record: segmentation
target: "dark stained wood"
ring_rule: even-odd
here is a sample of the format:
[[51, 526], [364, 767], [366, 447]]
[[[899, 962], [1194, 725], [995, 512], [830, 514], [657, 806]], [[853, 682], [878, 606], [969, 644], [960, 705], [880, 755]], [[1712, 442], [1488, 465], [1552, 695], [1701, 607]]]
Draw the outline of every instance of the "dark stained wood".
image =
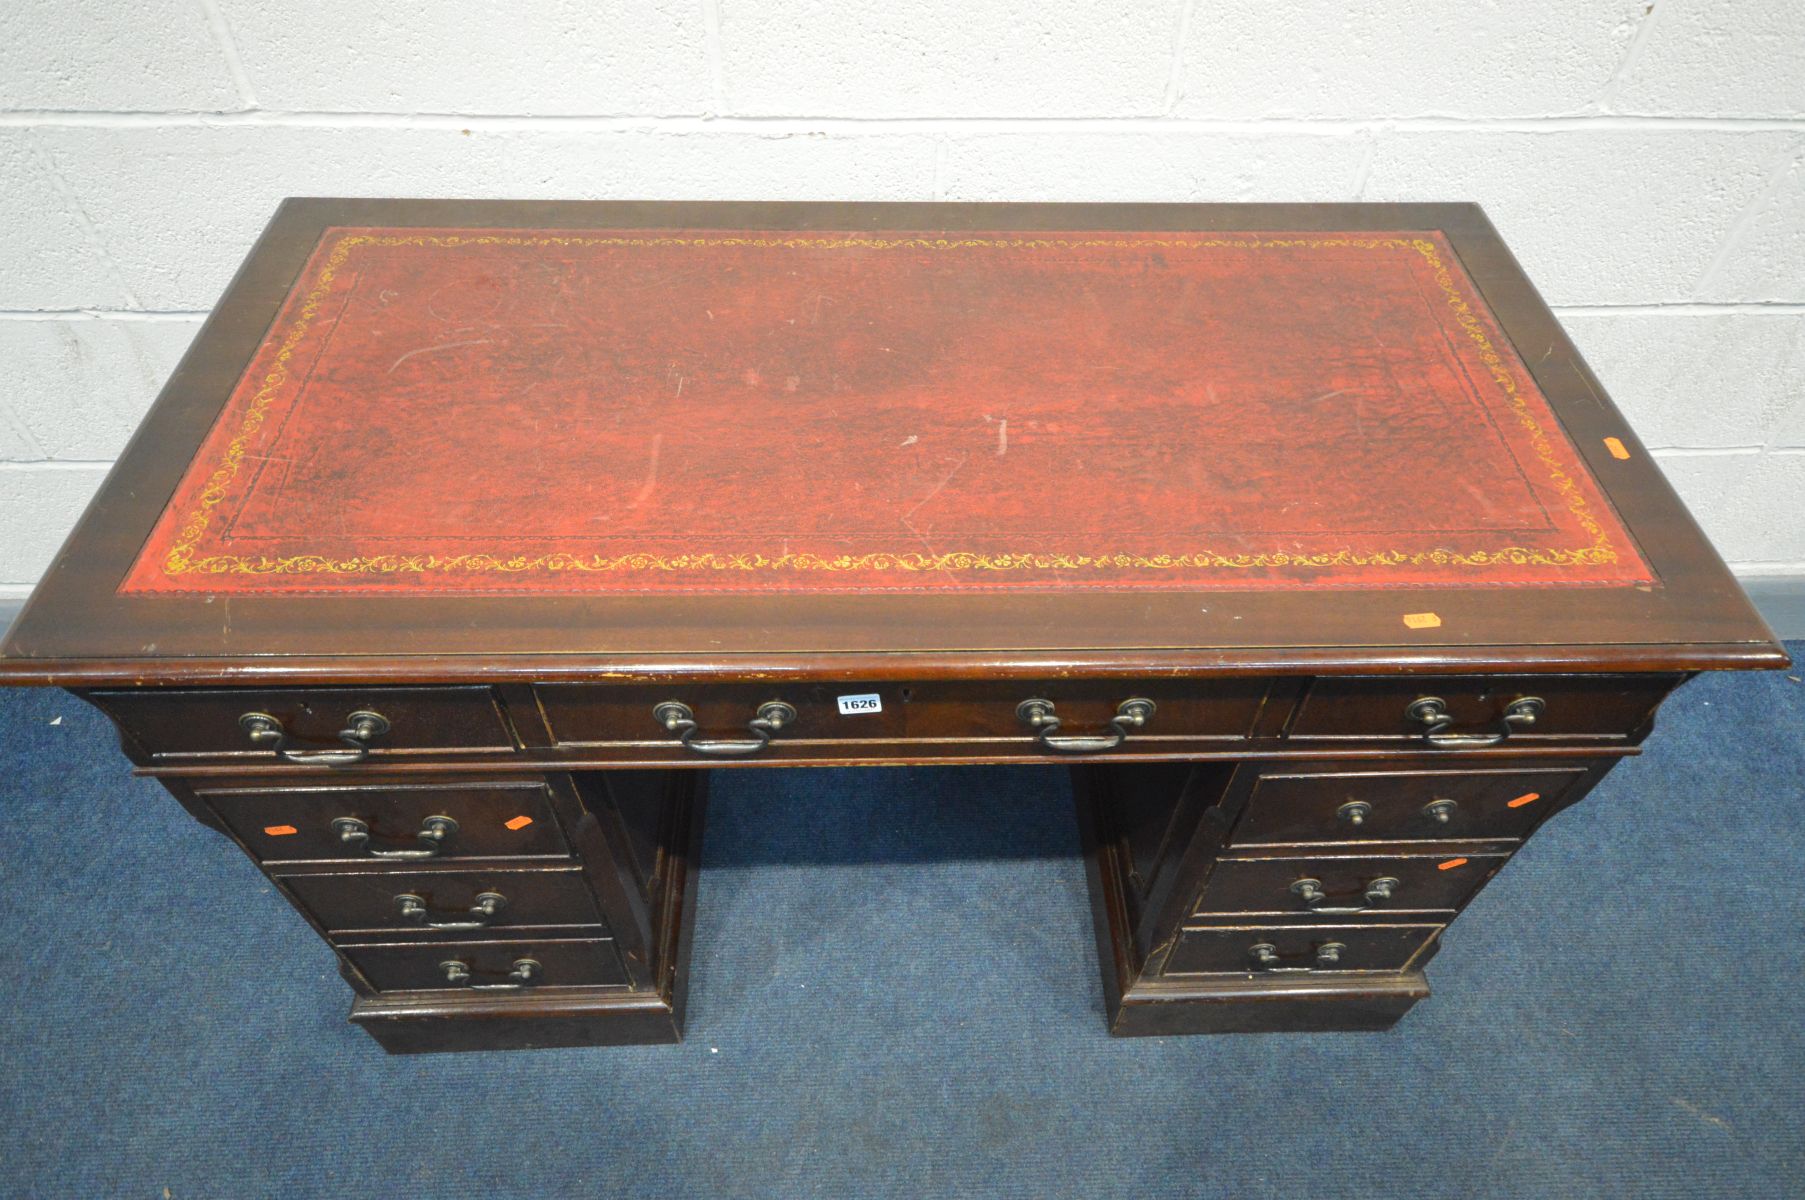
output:
[[[456, 831], [441, 841], [435, 862], [491, 858], [567, 857], [570, 844], [554, 813], [549, 791], [543, 783], [522, 781], [436, 781], [368, 785], [329, 775], [283, 786], [198, 786], [195, 791], [253, 856], [266, 863], [302, 861], [345, 861], [397, 867], [405, 862], [379, 856], [397, 851], [416, 852], [422, 847], [417, 835], [429, 818], [443, 815], [457, 822]], [[362, 820], [371, 834], [363, 845], [347, 845], [332, 823], [342, 818]]]
[[[1378, 1032], [1391, 1028], [1418, 1002], [1428, 996], [1428, 988], [1420, 969], [1395, 972], [1353, 973], [1322, 977], [1307, 986], [1273, 984], [1272, 977], [1249, 979], [1229, 975], [1193, 976], [1139, 989], [1110, 1009], [1110, 1032], [1115, 1035], [1161, 1037], [1202, 1033]], [[1431, 942], [1417, 957], [1418, 964], [1427, 959], [1438, 943]]]
[[271, 751], [252, 742], [238, 722], [245, 713], [263, 713], [278, 719], [292, 739], [296, 754], [345, 750], [338, 735], [354, 712], [373, 709], [392, 724], [371, 748], [373, 760], [432, 751], [512, 751], [517, 744], [490, 688], [477, 687], [447, 688], [365, 688], [355, 689], [128, 690], [91, 692], [85, 698], [110, 715], [133, 744], [155, 748], [147, 762], [221, 755], [260, 760], [271, 758]]
[[[1546, 755], [1486, 760], [1467, 750], [1394, 755], [1387, 765], [1310, 757], [1300, 745], [1289, 761], [1245, 762], [1230, 773], [1206, 764], [1185, 772], [1130, 765], [1088, 764], [1073, 771], [1111, 1027], [1119, 1034], [1385, 1028], [1428, 991], [1421, 969], [1438, 944], [1433, 940], [1540, 823], [1581, 798], [1629, 749], [1577, 761]], [[1446, 826], [1421, 827], [1422, 805], [1448, 798], [1458, 805]], [[1386, 970], [1411, 981], [1406, 993], [1386, 984], [1382, 1002], [1361, 989]], [[1328, 914], [1303, 902], [1290, 886], [1302, 878], [1319, 882]], [[1398, 880], [1391, 897], [1374, 904], [1364, 894], [1376, 877]], [[1360, 828], [1348, 825], [1339, 807], [1355, 801], [1372, 805]], [[1316, 948], [1331, 941], [1349, 948], [1328, 965], [1314, 960]], [[1274, 959], [1262, 963], [1251, 948], [1272, 945]], [[1136, 826], [1161, 830], [1155, 839], [1136, 834]]]
[[1292, 741], [1386, 737], [1405, 742], [1420, 741], [1424, 725], [1409, 718], [1407, 710], [1416, 700], [1431, 697], [1443, 700], [1454, 722], [1445, 735], [1491, 734], [1511, 703], [1527, 696], [1547, 702], [1533, 724], [1513, 732], [1512, 741], [1525, 746], [1553, 739], [1592, 736], [1634, 738], [1679, 679], [1672, 675], [1652, 674], [1643, 676], [1607, 675], [1577, 677], [1503, 676], [1437, 678], [1430, 685], [1419, 679], [1342, 678], [1317, 680], [1297, 708], [1286, 733]]
[[[1789, 661], [1475, 205], [1080, 205], [706, 204], [291, 200], [277, 214], [0, 648], [0, 683], [69, 686], [110, 716], [139, 769], [259, 862], [335, 952], [355, 996], [351, 1018], [392, 1052], [676, 1041], [681, 1031], [709, 768], [896, 763], [1064, 763], [1074, 767], [1110, 1031], [1119, 1034], [1386, 1028], [1429, 992], [1422, 972], [1447, 922], [1546, 819], [1578, 800], [1649, 733], [1659, 702], [1696, 670], [1781, 667]], [[120, 593], [119, 587], [329, 226], [847, 231], [1441, 231], [1655, 580], [1635, 586], [1452, 586], [892, 592], [278, 593]], [[781, 699], [798, 713], [759, 754], [727, 760], [700, 756], [652, 719], [664, 699], [690, 705], [706, 738], [741, 738], [761, 702]], [[344, 750], [338, 733], [354, 710], [380, 711], [392, 725], [355, 764], [284, 761], [238, 725], [246, 711], [277, 716], [301, 753]], [[1158, 708], [1120, 747], [1076, 757], [1039, 744], [1016, 710], [1028, 698], [1054, 702], [1066, 737], [1105, 734], [1119, 703], [1140, 696]], [[1404, 709], [1429, 694], [1447, 701], [1455, 733], [1490, 733], [1512, 699], [1541, 696], [1545, 713], [1498, 745], [1429, 745]], [[395, 896], [421, 894], [436, 916], [453, 916], [487, 888], [510, 896], [506, 918], [478, 931], [431, 931], [401, 919]], [[1112, 507], [1076, 469], [1033, 503], [1050, 526]], [[418, 848], [421, 822], [441, 814], [459, 830], [429, 860], [369, 854]], [[342, 815], [369, 823], [372, 842], [349, 850], [330, 823]], [[492, 990], [524, 956], [545, 969], [528, 987]], [[882, 711], [841, 714], [838, 696], [877, 694]], [[1379, 872], [1401, 881], [1383, 905], [1361, 902]], [[1290, 886], [1307, 876], [1328, 893], [1313, 909]], [[476, 991], [444, 977], [451, 958], [468, 964]], [[779, 509], [788, 496], [745, 496], [747, 507]], [[1445, 823], [1425, 814], [1435, 800], [1451, 801]], [[1355, 801], [1370, 809], [1356, 826], [1342, 812]]]
[[1271, 947], [1277, 965], [1264, 970], [1316, 973], [1325, 954], [1335, 952], [1334, 971], [1387, 972], [1404, 971], [1443, 927], [1437, 923], [1345, 925], [1320, 924], [1266, 927], [1255, 925], [1185, 927], [1165, 963], [1165, 976], [1215, 975], [1246, 976], [1255, 960], [1251, 953], [1258, 947]]
[[[1352, 762], [1304, 763], [1256, 772], [1246, 807], [1229, 835], [1228, 845], [1239, 848], [1266, 844], [1396, 842], [1471, 839], [1520, 839], [1585, 791], [1597, 772], [1588, 766], [1537, 760], [1529, 764], [1447, 764], [1438, 769], [1386, 770]], [[1356, 824], [1347, 806], [1365, 805]]]
[[[5, 642], [0, 680], [141, 685], [190, 678], [191, 665], [246, 681], [291, 656], [364, 684], [429, 674], [445, 682], [493, 677], [532, 655], [535, 670], [576, 650], [583, 676], [615, 668], [677, 670], [719, 680], [755, 675], [800, 656], [883, 655], [902, 678], [937, 678], [964, 659], [982, 675], [986, 660], [1050, 667], [1081, 652], [1100, 670], [1121, 656], [1183, 663], [1147, 650], [1201, 655], [1197, 670], [1275, 659], [1275, 647], [1319, 651], [1321, 670], [1386, 670], [1406, 656], [1448, 664], [1512, 661], [1525, 671], [1549, 669], [1583, 645], [1628, 668], [1779, 665], [1782, 652], [1474, 205], [1353, 205], [1349, 206], [680, 204], [307, 200], [285, 203]], [[935, 595], [786, 595], [778, 605], [756, 595], [442, 596], [118, 596], [116, 588], [323, 230], [332, 225], [617, 228], [911, 229], [1442, 230], [1661, 582], [1639, 588], [1455, 589], [1209, 593], [1156, 592]], [[1408, 629], [1403, 614], [1434, 611], [1439, 627]], [[1618, 438], [1629, 458], [1613, 457], [1604, 438]]]
[[[660, 701], [685, 701], [696, 713], [705, 737], [741, 738], [762, 701], [781, 700], [796, 708], [796, 719], [777, 736], [784, 745], [815, 741], [892, 743], [974, 741], [1022, 741], [1028, 731], [1015, 712], [1021, 702], [1039, 697], [1054, 703], [1065, 735], [1104, 730], [1121, 702], [1141, 695], [1155, 702], [1157, 712], [1131, 740], [1136, 743], [1176, 739], [1241, 741], [1249, 736], [1271, 685], [1265, 679], [1146, 680], [1132, 693], [1115, 680], [1052, 678], [1026, 681], [924, 681], [916, 683], [853, 681], [844, 684], [785, 682], [708, 686], [703, 692], [685, 685], [544, 685], [534, 689], [557, 746], [573, 747], [672, 741], [651, 715]], [[841, 695], [878, 695], [882, 710], [844, 715], [836, 707]]]
[[[472, 989], [511, 989], [538, 994], [534, 989], [582, 987], [626, 987], [628, 982], [614, 943], [606, 939], [538, 938], [517, 940], [394, 942], [381, 943], [339, 942], [339, 950], [377, 992], [463, 990], [449, 981], [443, 965], [451, 961], [465, 965]], [[516, 965], [523, 959], [540, 965], [539, 981], [529, 988], [511, 982]]]
[[[479, 899], [485, 893], [502, 896], [506, 903], [483, 930], [457, 929], [455, 937], [507, 936], [518, 930], [554, 926], [601, 925], [601, 917], [579, 867], [545, 869], [425, 870], [366, 873], [272, 875], [297, 904], [331, 934], [398, 932], [451, 936], [424, 924], [470, 924]], [[420, 898], [427, 913], [423, 919], [411, 919], [397, 902], [405, 895]]]
[[[1366, 908], [1365, 916], [1378, 917], [1406, 913], [1457, 911], [1502, 865], [1509, 854], [1471, 850], [1464, 853], [1350, 854], [1339, 848], [1317, 847], [1307, 856], [1277, 858], [1232, 856], [1219, 858], [1194, 906], [1193, 916], [1284, 913], [1302, 918], [1327, 919], [1325, 909]], [[1293, 887], [1298, 880], [1318, 880], [1323, 899], [1316, 905], [1306, 902]], [[1385, 899], [1373, 899], [1366, 894], [1374, 880], [1393, 879], [1397, 883]]]
[[416, 991], [357, 997], [349, 1017], [390, 1053], [513, 1050], [635, 1044], [668, 1044], [680, 1041], [681, 1009], [656, 994], [616, 989], [568, 988], [542, 991], [525, 1001], [507, 994]]

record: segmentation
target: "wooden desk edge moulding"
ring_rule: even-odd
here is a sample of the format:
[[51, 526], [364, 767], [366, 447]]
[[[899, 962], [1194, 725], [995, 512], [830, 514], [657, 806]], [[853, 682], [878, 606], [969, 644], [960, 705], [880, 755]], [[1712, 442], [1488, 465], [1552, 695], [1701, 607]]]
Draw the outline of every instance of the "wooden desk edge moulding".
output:
[[572, 202], [291, 199], [282, 205], [0, 647], [0, 684], [66, 687], [108, 715], [135, 767], [249, 855], [335, 952], [358, 1024], [393, 1052], [675, 1041], [680, 1037], [706, 787], [713, 768], [1055, 762], [1071, 766], [1112, 1034], [1386, 1029], [1429, 992], [1423, 971], [1448, 924], [1532, 833], [1639, 748], [1663, 699], [1696, 671], [1785, 667], [1788, 659], [1476, 205], [1149, 205]]

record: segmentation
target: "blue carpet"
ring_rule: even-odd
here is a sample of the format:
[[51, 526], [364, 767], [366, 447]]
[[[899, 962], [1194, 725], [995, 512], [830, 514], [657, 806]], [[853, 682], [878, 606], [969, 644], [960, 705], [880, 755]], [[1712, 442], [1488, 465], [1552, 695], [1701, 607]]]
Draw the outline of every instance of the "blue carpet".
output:
[[0, 692], [1, 1187], [7, 1195], [52, 1197], [973, 1196], [1793, 1196], [1805, 1191], [1805, 684], [1773, 673], [1697, 680], [1669, 702], [1646, 756], [1622, 765], [1590, 800], [1556, 819], [1471, 907], [1428, 972], [1436, 993], [1388, 1034], [1116, 1040], [1106, 1036], [1069, 790], [1056, 769], [741, 771], [719, 775], [709, 819], [686, 1044], [669, 1047], [391, 1058], [343, 1020], [349, 998], [324, 948], [235, 849], [195, 823], [154, 783], [130, 780], [105, 722], [61, 692]]

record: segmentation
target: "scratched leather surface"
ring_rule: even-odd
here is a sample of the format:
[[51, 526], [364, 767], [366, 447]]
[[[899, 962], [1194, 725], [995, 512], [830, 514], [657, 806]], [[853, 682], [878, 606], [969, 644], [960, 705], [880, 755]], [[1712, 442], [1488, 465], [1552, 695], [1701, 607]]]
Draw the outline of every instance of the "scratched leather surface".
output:
[[1440, 234], [850, 234], [338, 229], [329, 230], [120, 590], [129, 592], [910, 590], [1625, 585], [1652, 576]]

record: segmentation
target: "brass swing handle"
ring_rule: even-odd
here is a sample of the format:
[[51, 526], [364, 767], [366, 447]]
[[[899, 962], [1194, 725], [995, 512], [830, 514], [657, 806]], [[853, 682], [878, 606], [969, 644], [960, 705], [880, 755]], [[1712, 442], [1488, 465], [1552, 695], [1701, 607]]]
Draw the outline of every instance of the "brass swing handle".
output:
[[468, 910], [471, 919], [447, 921], [432, 920], [424, 898], [416, 894], [402, 894], [395, 897], [396, 906], [402, 918], [433, 930], [465, 931], [481, 929], [492, 923], [508, 903], [501, 893], [485, 892], [478, 895]]
[[1289, 890], [1300, 899], [1313, 912], [1324, 915], [1355, 915], [1381, 907], [1394, 896], [1401, 883], [1394, 877], [1377, 877], [1369, 882], [1364, 893], [1367, 903], [1361, 906], [1343, 907], [1325, 907], [1320, 904], [1327, 896], [1319, 880], [1312, 878], [1303, 878], [1292, 883]]
[[471, 984], [472, 974], [469, 964], [459, 960], [447, 960], [439, 964], [447, 983], [456, 986], [462, 986], [470, 990], [518, 990], [535, 985], [542, 973], [543, 967], [537, 960], [530, 958], [515, 959], [508, 976], [514, 982], [498, 984]]
[[437, 857], [446, 844], [458, 831], [458, 822], [448, 816], [436, 815], [425, 818], [415, 837], [421, 844], [419, 849], [392, 850], [376, 848], [370, 845], [371, 835], [368, 824], [361, 819], [353, 817], [340, 817], [333, 820], [330, 826], [343, 845], [352, 849], [361, 849], [371, 857], [384, 859], [415, 860]]
[[391, 730], [390, 722], [380, 714], [370, 711], [357, 711], [348, 715], [346, 728], [339, 731], [338, 739], [352, 749], [341, 751], [330, 750], [304, 751], [291, 749], [289, 736], [278, 718], [267, 713], [251, 712], [241, 715], [239, 723], [253, 745], [271, 748], [281, 760], [299, 765], [320, 766], [343, 766], [360, 762], [368, 756], [370, 742]]
[[770, 701], [760, 705], [747, 727], [754, 737], [744, 740], [696, 738], [698, 726], [691, 708], [679, 702], [667, 701], [654, 707], [653, 718], [668, 730], [678, 734], [683, 745], [694, 752], [710, 757], [741, 757], [755, 754], [769, 746], [774, 735], [781, 729], [795, 721], [797, 714], [792, 705], [779, 701]]
[[1272, 943], [1261, 942], [1249, 948], [1249, 955], [1257, 968], [1267, 972], [1305, 972], [1321, 969], [1330, 969], [1339, 965], [1346, 948], [1343, 943], [1335, 942], [1324, 943], [1316, 947], [1314, 953], [1314, 966], [1289, 967], [1277, 965], [1283, 960], [1276, 947]]
[[1506, 709], [1493, 732], [1486, 734], [1449, 734], [1444, 732], [1454, 722], [1445, 701], [1437, 696], [1418, 698], [1407, 707], [1406, 717], [1425, 726], [1422, 735], [1425, 742], [1438, 747], [1467, 748], [1493, 746], [1505, 742], [1516, 728], [1532, 726], [1545, 709], [1545, 703], [1540, 697], [1523, 697], [1512, 702]]
[[1042, 699], [1024, 700], [1017, 708], [1017, 718], [1032, 728], [1040, 745], [1058, 753], [1096, 753], [1116, 749], [1124, 743], [1131, 730], [1144, 726], [1156, 712], [1156, 705], [1150, 699], [1134, 698], [1122, 702], [1109, 722], [1110, 732], [1100, 736], [1054, 736], [1061, 726], [1053, 702]]

